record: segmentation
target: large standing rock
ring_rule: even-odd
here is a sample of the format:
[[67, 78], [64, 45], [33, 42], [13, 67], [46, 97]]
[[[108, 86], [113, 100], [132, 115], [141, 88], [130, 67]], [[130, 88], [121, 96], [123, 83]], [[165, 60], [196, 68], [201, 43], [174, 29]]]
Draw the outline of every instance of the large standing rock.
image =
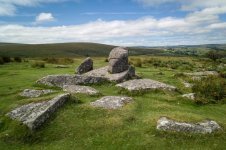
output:
[[70, 94], [63, 94], [56, 97], [49, 101], [46, 101], [38, 103], [32, 103], [25, 105], [22, 106], [8, 113], [7, 116], [8, 116], [13, 119], [20, 121], [27, 126], [32, 130], [36, 129], [42, 125], [50, 116], [51, 115], [70, 98]]
[[128, 59], [128, 50], [124, 48], [120, 47], [116, 47], [118, 48], [115, 48], [110, 52], [108, 60], [109, 60], [109, 62], [108, 71], [113, 74], [118, 73], [120, 73], [124, 71], [128, 70], [129, 66]]
[[72, 85], [64, 85], [63, 88], [64, 91], [71, 93], [79, 93], [91, 95], [95, 95], [99, 93], [100, 92], [95, 89], [91, 87], [87, 86]]
[[55, 92], [54, 91], [49, 89], [47, 90], [39, 90], [29, 89], [25, 89], [21, 94], [20, 92], [20, 96], [25, 97], [27, 97], [32, 98], [41, 96], [47, 94]]
[[159, 89], [172, 91], [176, 90], [176, 87], [162, 83], [161, 82], [149, 79], [134, 79], [136, 80], [131, 80], [115, 85], [118, 87], [120, 87], [128, 90], [129, 91], [141, 91], [152, 90]]
[[214, 121], [209, 120], [211, 121], [200, 122], [196, 124], [190, 123], [181, 122], [177, 122], [173, 120], [169, 119], [165, 117], [161, 117], [158, 121], [157, 124], [157, 128], [158, 130], [169, 131], [184, 132], [195, 133], [199, 133], [203, 134], [212, 133], [221, 129], [221, 127]]
[[89, 57], [85, 59], [77, 69], [77, 74], [82, 74], [90, 71], [93, 70], [93, 60]]
[[107, 109], [116, 109], [122, 107], [126, 104], [133, 101], [133, 99], [129, 97], [115, 96], [106, 96], [94, 102], [91, 102], [91, 105], [95, 107], [101, 107]]

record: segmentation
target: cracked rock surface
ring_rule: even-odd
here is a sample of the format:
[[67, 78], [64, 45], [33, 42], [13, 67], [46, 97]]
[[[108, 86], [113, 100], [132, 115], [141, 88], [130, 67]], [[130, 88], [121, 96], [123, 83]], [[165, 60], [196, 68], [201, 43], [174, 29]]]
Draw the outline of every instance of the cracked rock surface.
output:
[[106, 96], [94, 102], [91, 102], [91, 105], [95, 107], [101, 107], [107, 109], [117, 109], [122, 107], [128, 103], [132, 102], [133, 100], [133, 99], [129, 97], [119, 96]]
[[215, 132], [221, 129], [221, 128], [217, 123], [217, 122], [210, 120], [202, 122], [196, 123], [197, 124], [181, 122], [177, 122], [173, 120], [169, 119], [165, 117], [161, 117], [158, 121], [157, 124], [157, 128], [158, 130], [169, 131], [183, 132], [196, 133], [206, 134]]
[[176, 87], [169, 85], [166, 84], [161, 82], [149, 79], [134, 79], [136, 80], [131, 80], [115, 85], [118, 87], [120, 87], [128, 90], [129, 91], [142, 91], [155, 89], [159, 89], [172, 91], [176, 90]]
[[86, 84], [90, 84], [99, 83], [106, 81], [106, 78], [102, 77], [89, 76], [85, 75], [72, 75], [67, 74], [63, 75], [49, 75], [40, 79], [35, 83], [45, 85], [52, 87], [58, 87], [63, 88], [64, 85], [78, 85], [82, 84], [82, 85]]
[[62, 94], [56, 97], [51, 100], [37, 103], [31, 103], [17, 108], [10, 112], [6, 114], [8, 116], [12, 119], [14, 119], [19, 121], [26, 125], [29, 129], [33, 130], [36, 129], [42, 125], [52, 114], [68, 100], [70, 99], [70, 94]]
[[54, 91], [49, 89], [45, 90], [39, 90], [29, 89], [25, 89], [24, 91], [19, 94], [19, 95], [23, 97], [27, 97], [32, 98], [39, 97], [46, 94], [53, 93]]
[[79, 93], [91, 95], [94, 95], [99, 93], [99, 91], [91, 87], [87, 86], [72, 85], [64, 85], [63, 88], [64, 91], [71, 93]]

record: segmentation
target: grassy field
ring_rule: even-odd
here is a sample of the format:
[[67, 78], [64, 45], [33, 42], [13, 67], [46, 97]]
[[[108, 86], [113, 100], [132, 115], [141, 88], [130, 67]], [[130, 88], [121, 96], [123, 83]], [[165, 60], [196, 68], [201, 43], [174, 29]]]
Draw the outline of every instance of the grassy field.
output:
[[[44, 76], [51, 74], [73, 74], [76, 67], [81, 62], [83, 58], [75, 58], [73, 64], [68, 64], [69, 68], [55, 68], [55, 64], [46, 64], [46, 68], [31, 68], [32, 61], [31, 58], [28, 62], [16, 63], [11, 63], [0, 65], [0, 150], [14, 149], [45, 150], [68, 149], [112, 149], [116, 150], [121, 149], [186, 149], [198, 150], [203, 149], [207, 150], [212, 149], [220, 150], [226, 149], [226, 130], [214, 134], [206, 135], [161, 132], [156, 130], [156, 123], [160, 116], [166, 116], [179, 121], [195, 122], [210, 119], [217, 121], [225, 130], [226, 126], [226, 104], [218, 104], [198, 105], [190, 100], [181, 97], [181, 94], [191, 92], [191, 89], [184, 87], [182, 83], [183, 79], [174, 75], [184, 72], [200, 71], [204, 68], [210, 67], [215, 68], [214, 64], [208, 60], [202, 60], [197, 58], [183, 57], [154, 57], [142, 56], [140, 57], [130, 57], [131, 61], [138, 59], [156, 60], [157, 59], [167, 63], [171, 62], [185, 62], [174, 67], [174, 63], [169, 67], [161, 65], [142, 64], [142, 67], [136, 67], [137, 74], [144, 78], [148, 78], [160, 81], [176, 86], [179, 90], [178, 92], [151, 91], [143, 94], [137, 94], [123, 93], [113, 84], [91, 85], [100, 91], [103, 95], [95, 96], [88, 96], [79, 94], [73, 95], [71, 100], [67, 103], [36, 132], [31, 132], [22, 125], [5, 117], [5, 114], [14, 108], [27, 103], [47, 100], [63, 92], [58, 89], [58, 93], [52, 94], [38, 98], [29, 99], [19, 97], [18, 93], [27, 88], [43, 88], [35, 85], [35, 81]], [[110, 96], [113, 95], [127, 95], [133, 97], [134, 102], [118, 110], [107, 110], [90, 107], [89, 103], [96, 100], [102, 96]], [[106, 66], [105, 57], [95, 57], [94, 62], [95, 68]], [[186, 68], [182, 65], [191, 66]]]

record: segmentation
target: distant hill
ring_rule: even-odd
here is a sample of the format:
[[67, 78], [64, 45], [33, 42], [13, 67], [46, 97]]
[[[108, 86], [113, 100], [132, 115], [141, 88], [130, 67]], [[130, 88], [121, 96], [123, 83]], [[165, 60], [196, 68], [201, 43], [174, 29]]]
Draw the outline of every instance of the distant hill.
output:
[[[27, 44], [7, 43], [0, 43], [0, 56], [9, 56], [13, 57], [17, 56], [24, 57], [75, 57], [86, 56], [84, 57], [91, 56], [103, 56], [107, 57], [110, 51], [117, 46], [94, 43], [66, 43], [44, 44]], [[154, 47], [147, 47], [143, 46], [135, 47], [129, 47], [129, 51], [130, 55], [155, 55], [188, 56], [200, 56], [211, 50], [213, 50], [226, 51], [226, 44], [207, 44], [205, 45], [182, 45], [176, 46]]]
[[[24, 44], [4, 43], [0, 43], [0, 56], [8, 56], [15, 57], [13, 56], [28, 57], [66, 57], [87, 56], [108, 56], [109, 52], [116, 46], [110, 45], [101, 44], [93, 43], [67, 43], [47, 44]], [[151, 48], [140, 48], [131, 47], [129, 50], [130, 55], [141, 55], [154, 54], [158, 54], [163, 53], [163, 50], [159, 49]]]

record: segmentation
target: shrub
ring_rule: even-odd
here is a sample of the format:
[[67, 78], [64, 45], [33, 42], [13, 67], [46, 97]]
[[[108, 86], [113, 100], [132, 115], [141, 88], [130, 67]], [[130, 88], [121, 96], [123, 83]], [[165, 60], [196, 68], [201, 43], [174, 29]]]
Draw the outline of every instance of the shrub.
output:
[[22, 61], [21, 57], [14, 57], [14, 61], [17, 62], [22, 62]]
[[8, 63], [11, 62], [11, 58], [6, 56], [5, 56], [3, 57], [2, 58], [4, 63]]
[[108, 58], [107, 58], [103, 61], [105, 62], [109, 62]]
[[74, 62], [75, 61], [71, 58], [56, 58], [50, 57], [48, 58], [47, 58], [42, 59], [48, 63], [53, 64], [69, 64]]
[[206, 56], [214, 61], [217, 61], [215, 60], [219, 59], [223, 58], [225, 54], [221, 53], [217, 51], [209, 51], [206, 55]]
[[31, 67], [34, 68], [45, 68], [45, 63], [43, 62], [35, 62], [33, 63], [32, 63]]
[[4, 62], [1, 56], [0, 58], [0, 65], [4, 64]]
[[133, 58], [135, 59], [131, 59], [130, 62], [130, 63], [136, 67], [142, 67], [142, 60], [139, 58]]
[[224, 79], [216, 76], [208, 76], [208, 77], [200, 79], [200, 80], [195, 82], [193, 87], [192, 88], [193, 93], [196, 93], [196, 102], [199, 103], [204, 104], [212, 102], [213, 103], [218, 102], [224, 99], [226, 95], [226, 83]]

